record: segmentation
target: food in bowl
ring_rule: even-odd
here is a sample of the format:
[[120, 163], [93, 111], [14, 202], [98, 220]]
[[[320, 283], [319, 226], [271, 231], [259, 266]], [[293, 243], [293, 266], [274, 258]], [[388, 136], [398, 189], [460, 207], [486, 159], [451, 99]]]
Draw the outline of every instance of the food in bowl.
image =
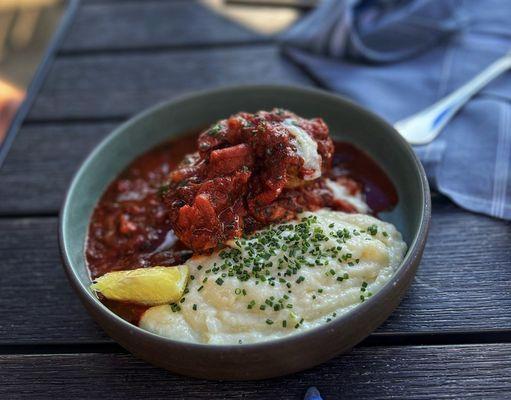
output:
[[395, 228], [368, 215], [339, 212], [322, 209], [315, 212], [306, 212], [298, 215], [298, 219], [266, 228], [248, 237], [229, 241], [224, 248], [209, 255], [195, 256], [186, 262], [191, 277], [186, 292], [177, 303], [150, 308], [141, 316], [140, 327], [164, 336], [186, 341], [217, 344], [250, 343], [277, 338], [329, 322], [372, 296], [390, 277], [399, 265], [406, 250], [406, 246]]
[[192, 136], [162, 145], [136, 159], [109, 187], [97, 205], [91, 220], [86, 248], [87, 263], [94, 282], [92, 288], [113, 311], [144, 329], [176, 340], [215, 344], [243, 344], [278, 338], [325, 324], [362, 303], [386, 283], [400, 264], [406, 252], [406, 245], [394, 226], [376, 218], [379, 212], [389, 210], [397, 204], [397, 194], [390, 180], [369, 156], [349, 143], [331, 141], [327, 125], [320, 118], [304, 119], [286, 110], [276, 109], [269, 112], [239, 113], [202, 131], [197, 138]]

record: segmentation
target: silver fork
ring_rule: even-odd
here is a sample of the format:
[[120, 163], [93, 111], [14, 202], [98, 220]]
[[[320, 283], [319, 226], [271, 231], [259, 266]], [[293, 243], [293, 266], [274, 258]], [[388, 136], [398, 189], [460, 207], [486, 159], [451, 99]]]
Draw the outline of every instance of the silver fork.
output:
[[511, 68], [511, 52], [497, 60], [465, 84], [455, 91], [424, 110], [405, 119], [399, 121], [394, 124], [395, 129], [411, 144], [417, 145], [426, 144], [434, 140], [450, 120], [463, 105], [474, 95], [491, 81], [506, 71]]

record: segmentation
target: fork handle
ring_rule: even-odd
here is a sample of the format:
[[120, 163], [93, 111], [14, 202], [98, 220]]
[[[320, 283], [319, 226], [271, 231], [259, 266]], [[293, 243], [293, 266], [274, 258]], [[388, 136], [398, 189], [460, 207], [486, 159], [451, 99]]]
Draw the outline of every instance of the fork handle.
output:
[[511, 68], [511, 52], [507, 55], [495, 61], [484, 70], [455, 91], [424, 110], [394, 124], [397, 131], [411, 144], [419, 145], [428, 143], [435, 139], [448, 122], [465, 103], [491, 81], [504, 72]]

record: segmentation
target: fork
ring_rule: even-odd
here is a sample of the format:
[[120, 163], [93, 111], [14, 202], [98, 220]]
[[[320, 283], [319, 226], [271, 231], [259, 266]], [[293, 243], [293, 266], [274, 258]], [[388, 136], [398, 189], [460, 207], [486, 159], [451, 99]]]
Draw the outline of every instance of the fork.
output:
[[429, 143], [435, 139], [450, 120], [465, 103], [491, 81], [506, 71], [511, 68], [511, 51], [504, 56], [498, 59], [477, 75], [461, 87], [424, 110], [394, 124], [395, 129], [411, 144], [416, 145], [423, 145]]

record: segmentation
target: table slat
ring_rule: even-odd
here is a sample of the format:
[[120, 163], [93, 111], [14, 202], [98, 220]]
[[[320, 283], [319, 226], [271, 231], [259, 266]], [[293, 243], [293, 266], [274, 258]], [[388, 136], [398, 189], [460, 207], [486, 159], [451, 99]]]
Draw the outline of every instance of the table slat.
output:
[[60, 57], [55, 61], [28, 117], [29, 120], [53, 120], [79, 118], [96, 119], [118, 117], [125, 117], [163, 100], [175, 97], [186, 92], [226, 85], [253, 83], [310, 84], [310, 80], [300, 71], [281, 56], [277, 47], [273, 45], [258, 45], [249, 47], [235, 47], [199, 50], [187, 50], [106, 55]]
[[52, 214], [56, 215], [62, 203], [65, 191], [71, 179], [79, 164], [99, 141], [117, 125], [115, 124], [94, 124], [83, 123], [79, 124], [41, 124], [22, 127], [15, 140], [0, 171], [0, 214], [6, 215], [47, 214]]
[[67, 281], [59, 257], [56, 218], [38, 218], [34, 219], [17, 218], [13, 219], [0, 219], [0, 275], [0, 299], [2, 319], [0, 326], [0, 345], [71, 343], [107, 342], [111, 341], [88, 315]]
[[137, 2], [125, 4], [121, 7], [116, 3], [99, 3], [91, 5], [86, 4], [81, 7], [73, 24], [60, 50], [63, 53], [90, 51], [118, 51], [132, 49], [152, 49], [160, 47], [210, 45], [258, 42], [264, 40], [262, 36], [232, 20], [228, 19], [196, 1], [187, 1], [155, 2]]
[[0, 367], [2, 371], [2, 384], [0, 388], [0, 397], [16, 393], [16, 399], [46, 399], [50, 395], [57, 398], [103, 398], [123, 400], [127, 398], [160, 399], [165, 398], [188, 399], [202, 398], [215, 399], [302, 399], [307, 387], [316, 385], [325, 399], [385, 399], [408, 398], [435, 399], [469, 399], [473, 398], [502, 399], [511, 394], [511, 344], [482, 345], [358, 348], [346, 355], [338, 357], [320, 366], [307, 371], [276, 379], [252, 382], [216, 382], [184, 378], [151, 366], [127, 354], [0, 355]]

